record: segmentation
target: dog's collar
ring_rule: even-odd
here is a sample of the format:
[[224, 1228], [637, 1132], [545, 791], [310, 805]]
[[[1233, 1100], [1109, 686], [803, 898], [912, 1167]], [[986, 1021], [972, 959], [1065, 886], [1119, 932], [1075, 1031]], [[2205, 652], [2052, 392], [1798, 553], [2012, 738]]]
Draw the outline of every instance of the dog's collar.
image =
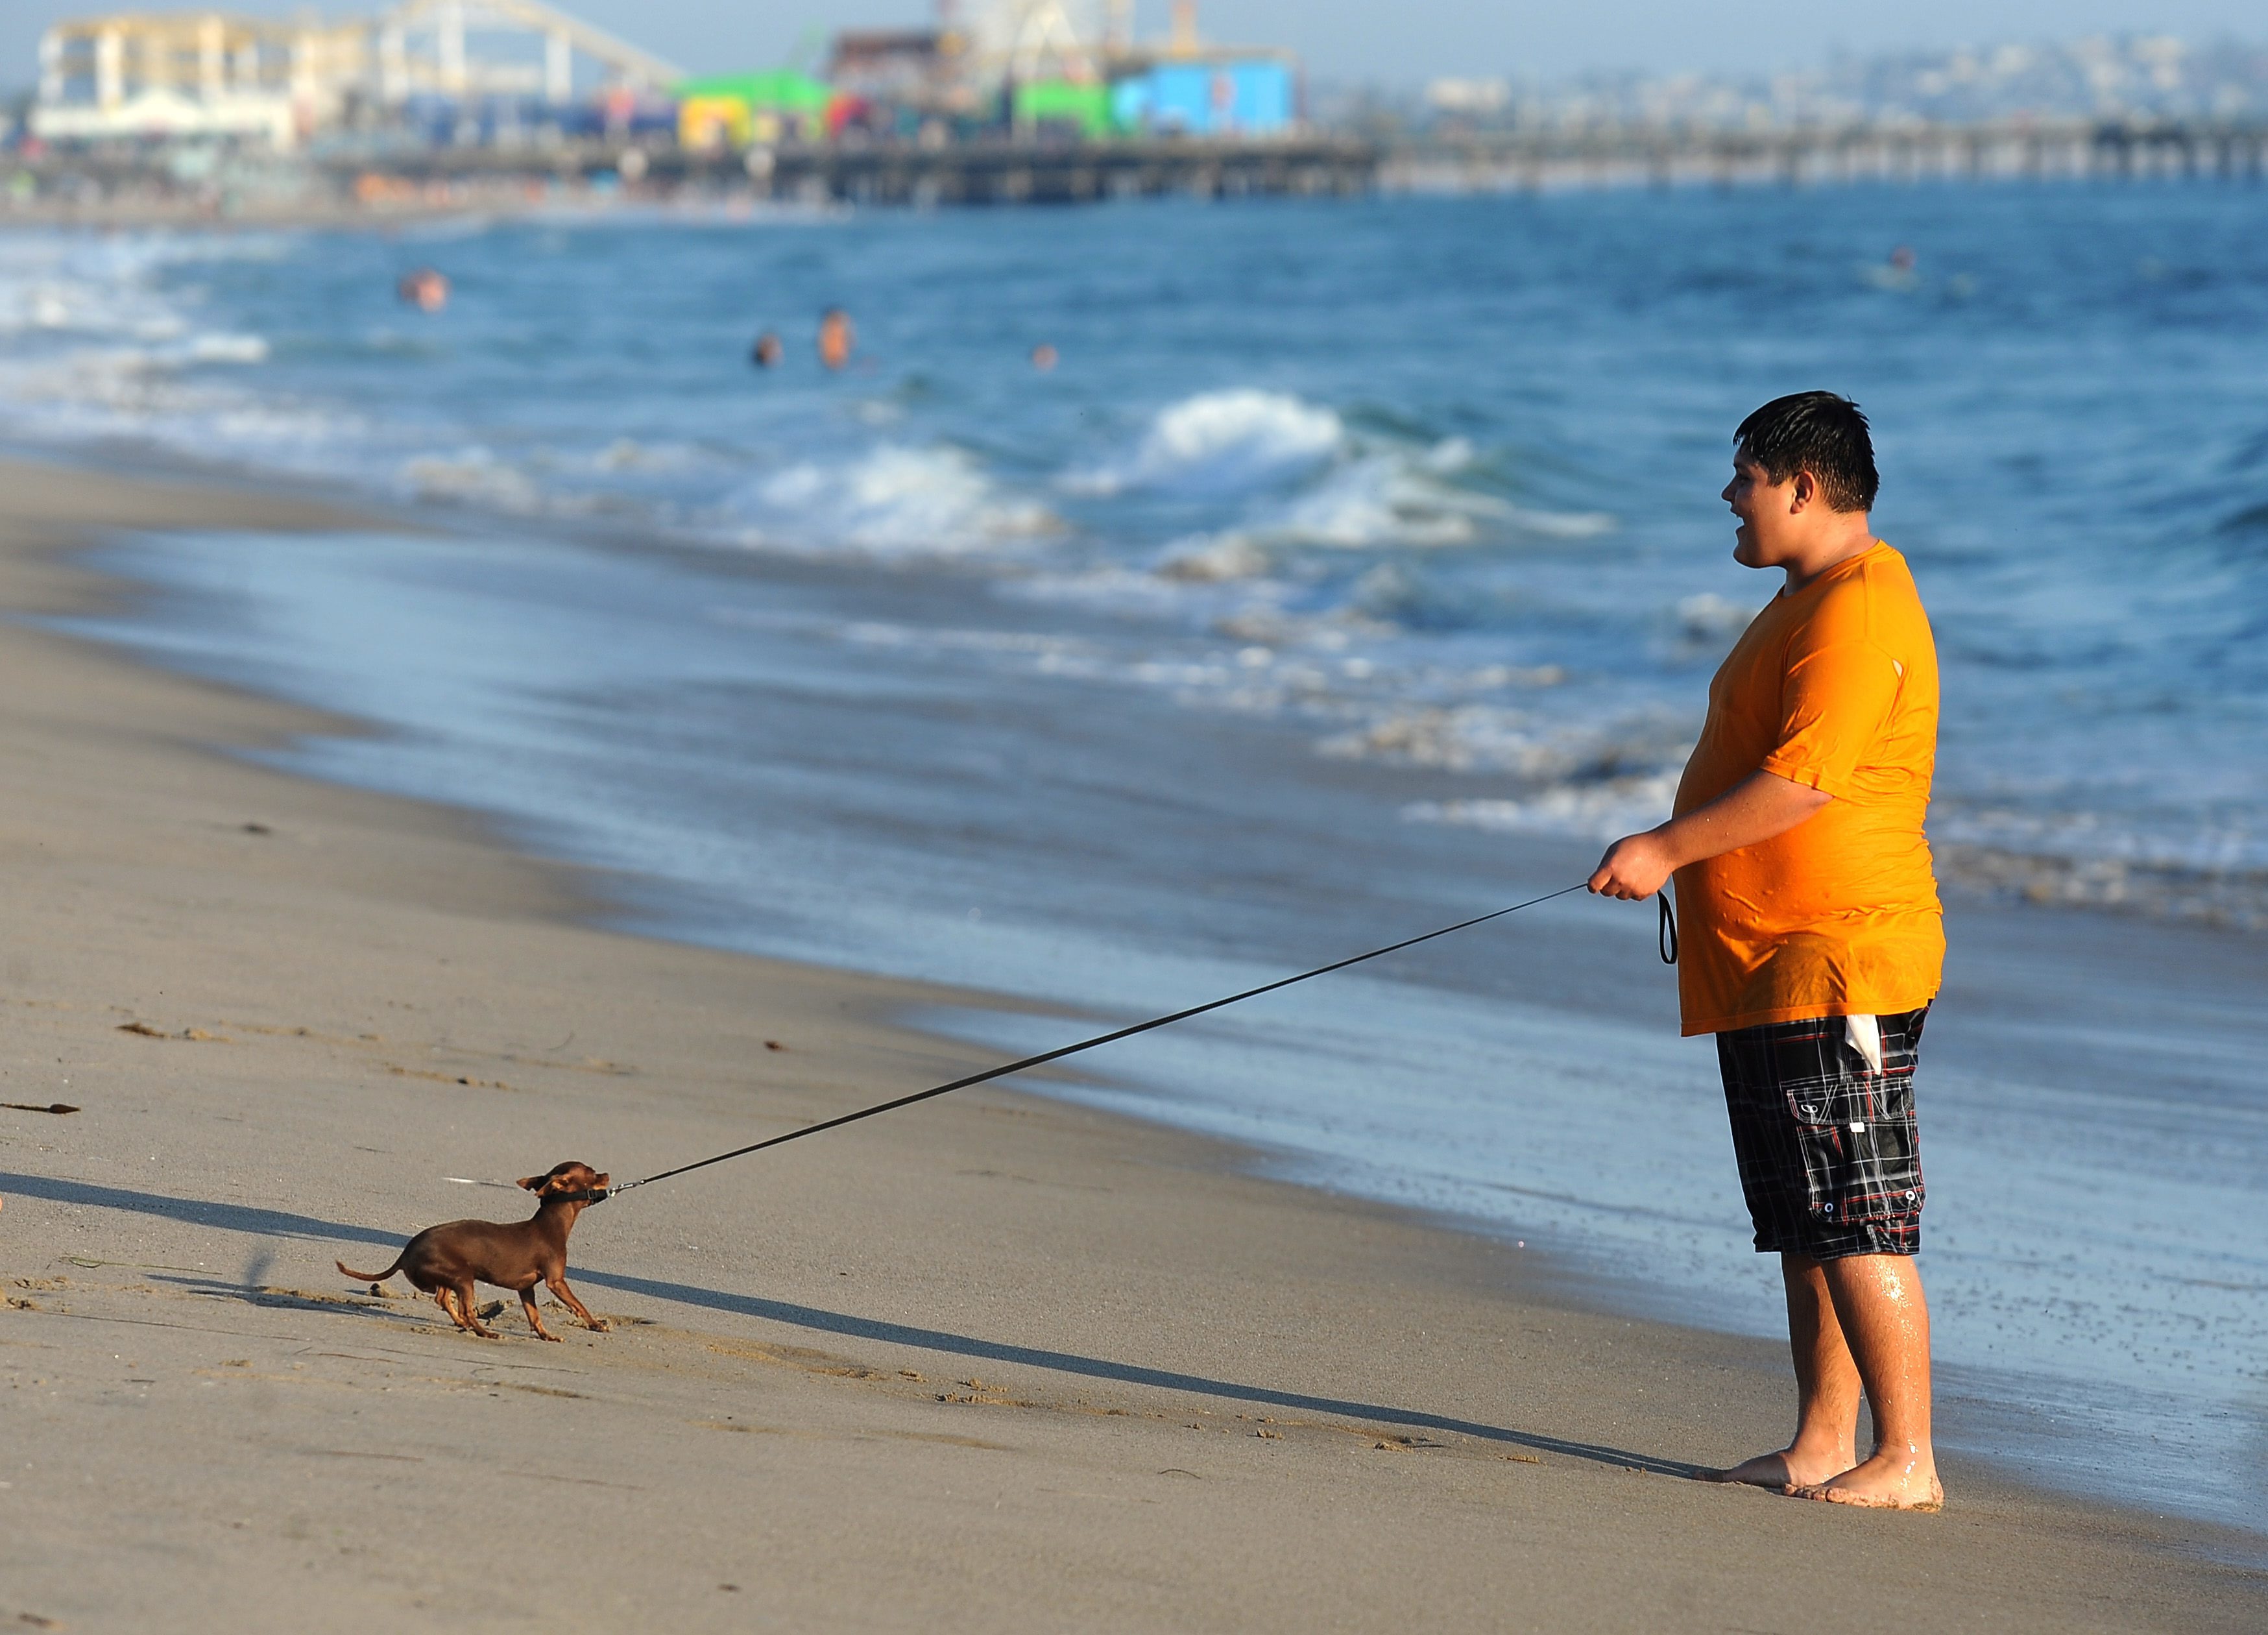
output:
[[571, 1192], [550, 1192], [539, 1195], [541, 1199], [594, 1204], [607, 1200], [611, 1195], [611, 1189], [591, 1189]]

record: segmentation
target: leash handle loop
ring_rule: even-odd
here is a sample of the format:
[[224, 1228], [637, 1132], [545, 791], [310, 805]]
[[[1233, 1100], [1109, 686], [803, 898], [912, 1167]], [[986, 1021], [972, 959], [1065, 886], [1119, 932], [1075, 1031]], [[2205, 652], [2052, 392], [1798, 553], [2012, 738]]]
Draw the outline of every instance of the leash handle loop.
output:
[[1657, 895], [1660, 911], [1658, 935], [1658, 949], [1661, 961], [1665, 965], [1675, 966], [1678, 963], [1679, 950], [1678, 930], [1668, 888], [1666, 885]]

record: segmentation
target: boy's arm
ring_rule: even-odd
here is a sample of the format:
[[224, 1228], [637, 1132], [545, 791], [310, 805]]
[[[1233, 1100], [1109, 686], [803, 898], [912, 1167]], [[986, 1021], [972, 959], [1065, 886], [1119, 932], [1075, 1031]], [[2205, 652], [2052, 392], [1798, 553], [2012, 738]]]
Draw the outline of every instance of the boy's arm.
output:
[[1594, 894], [1633, 900], [1653, 896], [1677, 868], [1776, 837], [1808, 820], [1834, 799], [1826, 792], [1761, 770], [1712, 801], [1651, 830], [1625, 837], [1610, 845], [1587, 884]]

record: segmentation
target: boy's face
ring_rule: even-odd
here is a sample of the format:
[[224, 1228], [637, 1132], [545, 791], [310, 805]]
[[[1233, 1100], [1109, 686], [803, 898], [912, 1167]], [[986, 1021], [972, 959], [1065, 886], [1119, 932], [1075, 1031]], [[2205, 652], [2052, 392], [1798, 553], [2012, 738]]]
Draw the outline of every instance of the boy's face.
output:
[[1733, 557], [1742, 565], [1758, 569], [1786, 565], [1798, 545], [1798, 518], [1809, 505], [1812, 486], [1806, 474], [1799, 472], [1785, 482], [1777, 483], [1742, 451], [1734, 457], [1734, 476], [1720, 494], [1739, 520]]

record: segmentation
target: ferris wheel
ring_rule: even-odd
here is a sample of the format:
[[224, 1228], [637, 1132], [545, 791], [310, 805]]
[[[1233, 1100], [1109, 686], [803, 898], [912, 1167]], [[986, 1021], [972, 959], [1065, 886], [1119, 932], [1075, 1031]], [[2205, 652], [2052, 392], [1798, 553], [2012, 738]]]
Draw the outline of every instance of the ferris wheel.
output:
[[968, 11], [968, 32], [976, 57], [993, 71], [1022, 81], [1052, 78], [1086, 80], [1101, 77], [1103, 56], [1123, 40], [1124, 20], [1130, 16], [1130, 0], [978, 0]]

